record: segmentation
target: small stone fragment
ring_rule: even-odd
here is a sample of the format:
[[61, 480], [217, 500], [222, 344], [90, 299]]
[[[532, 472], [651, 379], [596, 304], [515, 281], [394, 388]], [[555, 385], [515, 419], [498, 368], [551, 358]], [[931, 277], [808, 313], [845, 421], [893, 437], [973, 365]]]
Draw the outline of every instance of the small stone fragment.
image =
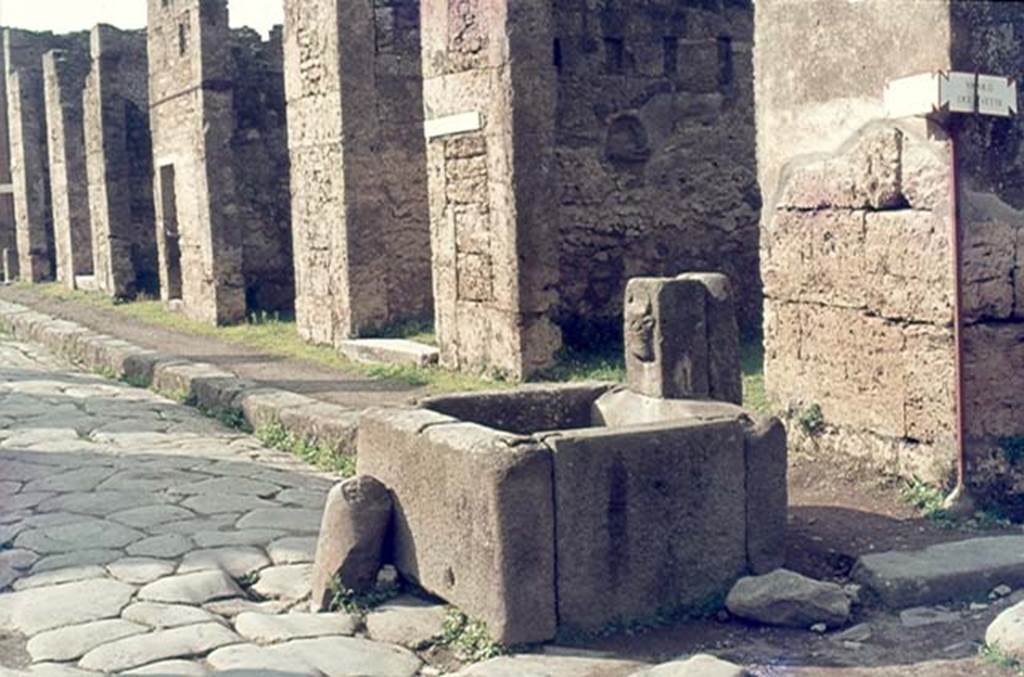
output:
[[337, 577], [344, 588], [355, 590], [364, 590], [373, 586], [380, 568], [384, 539], [391, 515], [392, 499], [386, 487], [373, 477], [359, 476], [338, 484], [329, 492], [324, 509], [313, 569], [311, 611], [323, 611], [329, 602], [332, 581]]
[[900, 618], [903, 626], [909, 628], [918, 627], [942, 623], [948, 623], [960, 620], [960, 614], [943, 609], [924, 607], [914, 607], [900, 611]]
[[828, 630], [828, 626], [824, 623], [817, 623], [811, 626], [810, 626], [809, 630], [814, 633], [820, 634], [824, 634]]
[[1024, 660], [1024, 602], [1021, 602], [1002, 611], [987, 628], [985, 636], [985, 641], [988, 646], [996, 649], [1003, 654], [1016, 660]]
[[844, 642], [864, 642], [868, 640], [872, 634], [871, 626], [865, 622], [851, 627], [843, 632], [834, 635], [833, 639]]
[[691, 657], [666, 663], [634, 673], [630, 677], [748, 677], [749, 673], [744, 668], [710, 655], [704, 654], [698, 654]]

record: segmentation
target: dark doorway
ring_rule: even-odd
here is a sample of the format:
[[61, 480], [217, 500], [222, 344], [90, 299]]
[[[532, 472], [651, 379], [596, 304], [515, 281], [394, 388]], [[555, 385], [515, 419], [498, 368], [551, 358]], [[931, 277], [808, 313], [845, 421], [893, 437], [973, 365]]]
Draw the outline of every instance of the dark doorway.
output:
[[180, 236], [178, 225], [176, 202], [175, 177], [175, 170], [173, 165], [161, 166], [159, 171], [162, 220], [160, 235], [163, 239], [163, 246], [167, 277], [167, 300], [182, 299], [182, 282]]

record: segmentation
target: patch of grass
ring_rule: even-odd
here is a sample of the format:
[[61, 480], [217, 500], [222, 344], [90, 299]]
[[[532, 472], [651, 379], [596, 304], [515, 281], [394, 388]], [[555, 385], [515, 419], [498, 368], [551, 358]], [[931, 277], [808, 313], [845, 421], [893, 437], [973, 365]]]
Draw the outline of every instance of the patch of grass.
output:
[[764, 358], [764, 352], [763, 343], [760, 336], [741, 343], [740, 349], [743, 395], [743, 404], [745, 408], [764, 414], [770, 413], [770, 407], [765, 388], [763, 368]]
[[798, 415], [797, 420], [798, 424], [803, 432], [809, 436], [815, 436], [824, 431], [825, 425], [825, 421], [821, 407], [817, 404], [812, 404], [806, 408]]
[[259, 581], [260, 577], [259, 571], [251, 571], [236, 579], [239, 586], [244, 589], [248, 589], [255, 585]]
[[323, 470], [336, 473], [343, 478], [348, 478], [355, 475], [355, 461], [353, 457], [337, 453], [330, 448], [314, 439], [294, 434], [278, 422], [274, 422], [260, 427], [255, 431], [255, 435], [265, 446], [296, 455], [311, 464]]
[[339, 611], [363, 617], [371, 610], [397, 597], [403, 591], [400, 583], [379, 584], [369, 591], [358, 593], [343, 587], [336, 577], [330, 583], [331, 600], [329, 606], [328, 611]]
[[96, 375], [109, 380], [119, 380], [117, 372], [112, 368], [103, 364], [93, 370]]
[[252, 430], [247, 421], [243, 412], [240, 408], [230, 407], [214, 410], [210, 410], [201, 406], [198, 408], [200, 412], [209, 417], [217, 420], [225, 426], [250, 434]]
[[181, 388], [172, 390], [154, 389], [158, 394], [186, 406], [193, 406], [196, 405], [195, 396], [191, 394], [189, 390], [185, 388]]
[[625, 382], [626, 378], [625, 362], [621, 344], [616, 344], [605, 349], [592, 351], [564, 348], [557, 355], [555, 365], [539, 374], [534, 380], [550, 382], [597, 381]]
[[935, 522], [945, 524], [951, 522], [949, 515], [943, 507], [944, 495], [943, 491], [939, 488], [924, 482], [915, 477], [905, 483], [901, 490], [902, 498], [912, 506], [921, 512], [922, 516]]
[[149, 382], [141, 377], [133, 375], [124, 375], [119, 380], [129, 386], [144, 389], [148, 388]]
[[441, 643], [449, 648], [463, 662], [478, 662], [499, 656], [509, 652], [506, 647], [492, 639], [487, 629], [486, 624], [480, 621], [471, 619], [456, 608], [449, 608], [448, 612], [443, 624], [443, 633]]
[[[276, 313], [259, 312], [251, 314], [244, 323], [218, 327], [193, 320], [181, 314], [167, 310], [161, 301], [144, 298], [128, 302], [117, 303], [104, 295], [95, 292], [71, 291], [55, 283], [30, 285], [33, 291], [38, 291], [54, 299], [106, 310], [111, 310], [151, 325], [196, 336], [214, 338], [286, 358], [296, 359], [345, 372], [378, 378], [387, 378], [418, 387], [426, 387], [435, 392], [450, 392], [488, 389], [502, 386], [500, 381], [450, 371], [439, 368], [383, 367], [352, 362], [329, 346], [311, 344], [302, 338], [293, 319]], [[416, 331], [404, 337], [427, 343], [432, 340], [426, 324], [407, 325], [402, 331]]]
[[1012, 671], [1018, 675], [1024, 675], [1024, 666], [1021, 662], [1005, 653], [998, 645], [986, 645], [979, 647], [979, 655], [988, 663], [999, 668]]

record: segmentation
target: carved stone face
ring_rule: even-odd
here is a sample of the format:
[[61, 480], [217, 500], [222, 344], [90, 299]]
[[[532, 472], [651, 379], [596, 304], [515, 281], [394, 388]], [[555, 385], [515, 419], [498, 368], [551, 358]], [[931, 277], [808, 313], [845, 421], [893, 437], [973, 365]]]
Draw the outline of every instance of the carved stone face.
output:
[[625, 347], [628, 353], [643, 362], [653, 362], [655, 358], [654, 343], [654, 336], [656, 325], [651, 298], [645, 294], [631, 293], [627, 298], [624, 310], [625, 320]]

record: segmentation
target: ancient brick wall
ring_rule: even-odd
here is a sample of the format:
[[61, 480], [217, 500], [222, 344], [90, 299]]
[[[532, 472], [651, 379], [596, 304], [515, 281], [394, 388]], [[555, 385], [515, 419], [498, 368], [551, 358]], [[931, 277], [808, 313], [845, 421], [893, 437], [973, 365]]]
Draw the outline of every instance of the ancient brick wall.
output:
[[449, 134], [440, 133], [427, 141], [427, 149], [437, 334], [445, 367], [497, 373], [520, 379], [549, 364], [561, 344], [560, 330], [552, 321], [557, 296], [558, 268], [558, 217], [554, 161], [556, 81], [552, 60], [553, 16], [549, 5], [471, 0], [422, 4], [424, 96], [427, 119], [438, 125], [464, 114], [479, 114], [479, 123]]
[[753, 7], [749, 0], [717, 2], [660, 0], [642, 3], [603, 0], [595, 3], [553, 3], [557, 24], [552, 58], [559, 76], [555, 159], [559, 171], [560, 249], [559, 319], [572, 342], [598, 324], [620, 326], [624, 285], [631, 277], [673, 275], [694, 269], [728, 273], [739, 295], [741, 324], [747, 332], [760, 328], [760, 287], [758, 271], [758, 224], [761, 201], [756, 178], [752, 60]]
[[[924, 2], [896, 17], [887, 3], [875, 0], [862, 3], [828, 2], [833, 21], [823, 25], [800, 1], [778, 0], [758, 5], [758, 75], [759, 167], [767, 200], [762, 225], [762, 271], [765, 289], [765, 376], [770, 398], [789, 417], [792, 442], [813, 453], [862, 460], [892, 473], [941, 483], [950, 480], [955, 470], [955, 432], [950, 197], [952, 174], [949, 128], [958, 148], [961, 189], [958, 194], [963, 234], [964, 389], [969, 481], [982, 499], [1021, 504], [1024, 487], [1018, 442], [1024, 431], [1017, 413], [1024, 404], [1019, 365], [1024, 363], [1024, 289], [1020, 284], [1022, 202], [1018, 200], [1021, 170], [1016, 153], [1023, 128], [1020, 121], [951, 118], [944, 127], [922, 120], [883, 121], [882, 88], [888, 79], [942, 69], [1006, 73], [1020, 72], [1024, 50], [1009, 37], [1022, 27], [997, 3]], [[791, 50], [795, 39], [804, 39], [807, 49]]]
[[[226, 0], [149, 0], [150, 119], [153, 137], [156, 211], [162, 294], [165, 299], [181, 299], [186, 313], [205, 322], [232, 323], [244, 318], [249, 304], [267, 303], [271, 310], [287, 305], [291, 272], [289, 231], [280, 220], [289, 209], [279, 203], [288, 193], [280, 184], [288, 169], [275, 166], [286, 154], [270, 145], [283, 142], [280, 85], [259, 89], [261, 71], [269, 80], [280, 74], [279, 57], [264, 55], [262, 45], [255, 56], [264, 59], [267, 67], [237, 63], [252, 56], [252, 39], [229, 29]], [[239, 74], [253, 81], [238, 82]], [[287, 265], [286, 269], [270, 268], [275, 265]], [[259, 203], [250, 198], [259, 193]], [[254, 277], [246, 278], [247, 267]]]
[[55, 272], [55, 261], [47, 138], [42, 55], [51, 49], [80, 50], [84, 48], [86, 36], [82, 34], [63, 36], [10, 29], [4, 29], [4, 48], [7, 73], [7, 94], [9, 133], [20, 278], [30, 281], [52, 279]]
[[123, 31], [101, 24], [92, 30], [91, 67], [84, 96], [89, 202], [93, 235], [94, 268], [97, 287], [109, 295], [119, 298], [130, 298], [141, 292], [157, 294], [159, 285], [153, 194], [153, 157], [148, 112], [148, 68], [145, 31]]
[[433, 312], [425, 153], [422, 126], [422, 82], [420, 64], [420, 3], [416, 0], [340, 2], [336, 0], [293, 0], [287, 3], [286, 50], [289, 127], [293, 182], [293, 204], [297, 283], [296, 311], [300, 332], [308, 339], [327, 344], [354, 336], [373, 334], [379, 328], [406, 320], [429, 319]]
[[75, 288], [76, 276], [93, 274], [92, 243], [86, 164], [83, 110], [83, 92], [90, 65], [88, 51], [70, 51], [54, 50], [46, 53], [43, 58], [44, 90], [54, 236], [54, 253], [56, 265], [56, 278], [69, 288]]

